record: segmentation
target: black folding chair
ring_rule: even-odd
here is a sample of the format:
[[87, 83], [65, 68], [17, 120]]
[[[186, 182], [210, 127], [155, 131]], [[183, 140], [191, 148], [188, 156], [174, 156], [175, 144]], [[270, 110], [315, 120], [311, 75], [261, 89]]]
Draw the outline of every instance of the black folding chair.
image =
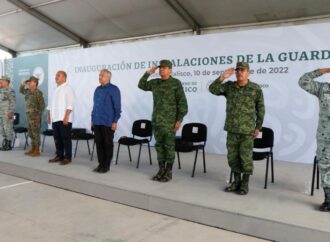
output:
[[[265, 180], [264, 189], [267, 189], [268, 178], [269, 164], [269, 159], [271, 162], [271, 173], [272, 177], [271, 182], [274, 183], [274, 168], [273, 153], [274, 137], [274, 133], [272, 129], [265, 127], [261, 127], [263, 128], [259, 131], [262, 132], [261, 136], [263, 137], [259, 138], [255, 138], [254, 143], [253, 160], [257, 161], [266, 159], [266, 163]], [[230, 182], [232, 182], [233, 173], [231, 170], [230, 178]], [[258, 151], [256, 150], [261, 150], [259, 149], [269, 149], [266, 151]]]
[[181, 152], [191, 152], [195, 151], [195, 157], [193, 169], [192, 173], [192, 177], [194, 177], [196, 165], [197, 160], [198, 152], [201, 149], [203, 153], [203, 161], [204, 173], [206, 173], [205, 150], [206, 143], [207, 139], [207, 126], [201, 123], [188, 123], [183, 126], [182, 131], [182, 136], [176, 138], [175, 149], [175, 150], [177, 154], [179, 169], [181, 169], [180, 155], [178, 154]]
[[12, 146], [14, 147], [16, 140], [18, 136], [18, 134], [22, 134], [23, 133], [25, 138], [24, 151], [28, 145], [28, 134], [27, 136], [28, 129], [25, 127], [18, 126], [20, 122], [20, 114], [18, 113], [14, 113], [14, 123], [13, 121], [14, 129], [14, 137]]
[[[130, 146], [139, 145], [139, 152], [138, 157], [137, 164], [136, 168], [139, 168], [140, 157], [141, 153], [141, 149], [143, 144], [147, 144], [148, 146], [150, 165], [152, 165], [151, 153], [150, 148], [150, 142], [152, 139], [152, 126], [151, 121], [147, 120], [135, 120], [133, 124], [132, 129], [132, 133], [133, 137], [128, 137], [124, 136], [119, 139], [118, 142], [118, 146], [116, 160], [116, 166], [118, 163], [118, 159], [120, 147], [122, 145], [126, 145], [128, 148], [130, 162], [132, 162], [131, 154], [130, 150]], [[139, 139], [135, 137], [137, 136], [142, 138], [144, 139]]]
[[41, 152], [43, 152], [44, 148], [45, 139], [47, 136], [50, 137], [54, 136], [54, 131], [52, 129], [48, 129], [42, 132], [43, 137], [41, 149]]
[[90, 140], [94, 139], [94, 134], [92, 133], [87, 133], [86, 129], [82, 128], [73, 128], [71, 134], [72, 132], [72, 140], [76, 140], [75, 150], [74, 154], [74, 158], [76, 157], [78, 146], [79, 141], [82, 140], [87, 142], [88, 154], [91, 155], [90, 147], [89, 143], [89, 139]]
[[314, 157], [313, 170], [312, 177], [311, 192], [311, 196], [315, 195], [314, 194], [315, 180], [315, 174], [316, 176], [316, 189], [319, 189], [320, 185], [319, 170], [319, 166], [318, 166], [319, 164], [316, 156]]
[[[257, 150], [254, 150], [253, 155], [253, 160], [257, 161], [266, 159], [265, 184], [263, 189], [267, 189], [268, 178], [269, 162], [270, 159], [271, 163], [271, 182], [274, 183], [274, 168], [273, 153], [274, 137], [274, 133], [272, 129], [266, 127], [262, 127], [261, 131], [260, 129], [261, 134], [261, 138], [256, 138], [254, 141], [254, 148], [257, 149]], [[259, 149], [269, 149], [266, 151], [257, 151]]]

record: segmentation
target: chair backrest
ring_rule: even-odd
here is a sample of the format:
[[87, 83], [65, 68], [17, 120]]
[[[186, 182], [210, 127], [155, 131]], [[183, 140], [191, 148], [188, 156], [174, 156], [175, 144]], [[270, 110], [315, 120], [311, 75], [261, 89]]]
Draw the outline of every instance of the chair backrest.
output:
[[146, 120], [142, 119], [143, 120], [138, 120], [134, 121], [132, 128], [132, 132], [133, 136], [146, 137], [152, 137], [152, 124], [150, 120]]
[[184, 125], [182, 129], [182, 139], [189, 142], [206, 142], [207, 138], [207, 127], [205, 124], [199, 123], [188, 123]]
[[274, 144], [274, 133], [272, 129], [266, 127], [262, 127], [261, 131], [260, 129], [261, 134], [259, 135], [262, 137], [254, 139], [254, 148], [260, 148], [258, 149], [268, 148], [272, 148]]
[[18, 125], [20, 120], [20, 114], [18, 113], [14, 113], [14, 118], [13, 125]]
[[71, 132], [73, 136], [74, 135], [85, 134], [86, 133], [86, 129], [82, 128], [72, 128]]

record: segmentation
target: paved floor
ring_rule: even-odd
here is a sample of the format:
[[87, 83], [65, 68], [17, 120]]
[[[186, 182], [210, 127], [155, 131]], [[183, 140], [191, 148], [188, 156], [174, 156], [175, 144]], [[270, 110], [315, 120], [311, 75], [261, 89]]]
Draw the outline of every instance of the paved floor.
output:
[[0, 227], [1, 241], [10, 242], [36, 242], [40, 241], [44, 242], [89, 241], [112, 242], [135, 241], [151, 242], [156, 241], [169, 241], [174, 242], [193, 241], [221, 241], [240, 242], [265, 241], [259, 239], [218, 229], [134, 208], [91, 197], [75, 193], [6, 175], [0, 173]]

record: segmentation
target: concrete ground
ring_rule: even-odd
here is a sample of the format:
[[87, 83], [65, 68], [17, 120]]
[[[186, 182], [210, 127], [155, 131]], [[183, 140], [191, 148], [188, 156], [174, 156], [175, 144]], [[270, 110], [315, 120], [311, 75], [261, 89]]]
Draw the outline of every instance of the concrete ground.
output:
[[259, 239], [239, 234], [178, 219], [126, 206], [80, 194], [6, 175], [0, 173], [0, 241], [11, 242], [39, 242], [70, 242], [75, 241], [79, 242], [90, 241], [110, 242], [141, 241], [145, 242], [164, 241], [178, 242], [187, 241], [193, 242], [201, 241], [215, 242], [223, 241], [238, 242], [266, 241]]
[[[311, 181], [312, 164], [296, 164], [275, 160], [275, 184], [270, 183], [267, 191], [263, 187], [264, 183], [265, 165], [264, 161], [255, 162], [255, 169], [250, 181], [250, 192], [248, 196], [240, 197], [235, 194], [228, 194], [223, 191], [227, 181], [229, 170], [225, 156], [206, 153], [207, 173], [203, 173], [202, 164], [200, 155], [197, 164], [195, 177], [191, 178], [194, 154], [190, 153], [182, 154], [182, 170], [177, 169], [177, 162], [175, 163], [173, 180], [166, 184], [151, 181], [151, 177], [157, 172], [156, 155], [154, 148], [150, 149], [154, 165], [149, 165], [147, 147], [142, 148], [140, 168], [136, 170], [137, 147], [132, 148], [132, 154], [133, 162], [129, 162], [127, 148], [123, 147], [120, 153], [118, 166], [112, 164], [110, 173], [98, 174], [91, 171], [97, 166], [96, 157], [91, 162], [87, 150], [86, 142], [80, 142], [77, 156], [70, 165], [64, 166], [47, 163], [48, 159], [54, 156], [54, 143], [52, 138], [47, 138], [44, 151], [40, 157], [32, 158], [23, 155], [24, 151], [21, 146], [10, 152], [0, 152], [0, 172], [5, 174], [23, 178], [104, 199], [146, 210], [208, 225], [218, 227], [232, 231], [271, 240], [292, 242], [297, 241], [329, 241], [330, 228], [329, 213], [322, 213], [318, 211], [318, 207], [323, 201], [324, 197], [322, 190], [316, 190], [313, 197], [305, 193], [306, 184]], [[115, 156], [117, 148], [115, 143]]]

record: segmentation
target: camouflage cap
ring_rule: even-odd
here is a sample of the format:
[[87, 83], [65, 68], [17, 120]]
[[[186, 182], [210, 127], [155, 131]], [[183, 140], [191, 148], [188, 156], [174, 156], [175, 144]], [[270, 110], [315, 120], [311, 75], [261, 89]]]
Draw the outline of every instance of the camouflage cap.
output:
[[39, 79], [37, 77], [33, 76], [31, 76], [27, 81], [26, 79], [27, 82], [34, 81], [34, 82], [38, 83]]
[[170, 60], [161, 60], [159, 66], [157, 67], [168, 67], [172, 68], [172, 64]]
[[1, 76], [0, 81], [5, 80], [9, 82], [10, 82], [10, 78], [7, 76]]
[[241, 69], [245, 69], [249, 70], [250, 68], [249, 69], [249, 64], [245, 62], [238, 62], [236, 65], [236, 69], [235, 70]]

